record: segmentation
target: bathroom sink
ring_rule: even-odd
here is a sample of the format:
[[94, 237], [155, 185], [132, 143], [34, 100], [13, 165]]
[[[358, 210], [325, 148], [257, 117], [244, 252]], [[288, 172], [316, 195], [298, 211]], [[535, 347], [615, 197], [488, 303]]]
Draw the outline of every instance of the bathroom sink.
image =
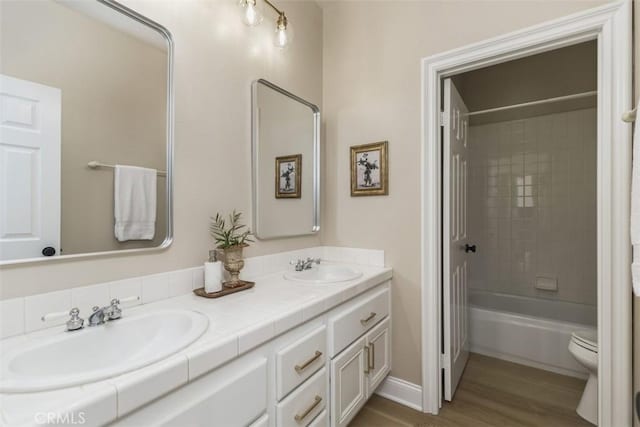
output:
[[291, 271], [284, 274], [284, 279], [295, 281], [312, 284], [327, 284], [348, 281], [356, 279], [362, 276], [362, 272], [348, 266], [336, 265], [314, 265], [311, 269], [300, 271]]
[[209, 322], [207, 317], [198, 312], [186, 310], [161, 310], [111, 321], [99, 326], [85, 328], [75, 332], [61, 332], [26, 345], [18, 345], [3, 354], [0, 375], [0, 392], [30, 392], [57, 389], [102, 380], [144, 367], [161, 360], [177, 352], [194, 342], [207, 330]]

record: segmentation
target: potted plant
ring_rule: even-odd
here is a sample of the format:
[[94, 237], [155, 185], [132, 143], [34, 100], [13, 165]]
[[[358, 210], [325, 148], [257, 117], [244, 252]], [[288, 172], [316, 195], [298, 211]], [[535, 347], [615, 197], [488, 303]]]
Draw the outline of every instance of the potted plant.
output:
[[241, 223], [241, 213], [234, 210], [228, 217], [228, 221], [218, 213], [211, 219], [210, 228], [210, 232], [216, 243], [216, 247], [224, 252], [224, 269], [230, 273], [230, 280], [223, 284], [228, 287], [236, 287], [242, 285], [242, 281], [239, 278], [239, 274], [244, 266], [243, 255], [243, 249], [248, 246], [248, 242], [253, 242], [251, 230]]

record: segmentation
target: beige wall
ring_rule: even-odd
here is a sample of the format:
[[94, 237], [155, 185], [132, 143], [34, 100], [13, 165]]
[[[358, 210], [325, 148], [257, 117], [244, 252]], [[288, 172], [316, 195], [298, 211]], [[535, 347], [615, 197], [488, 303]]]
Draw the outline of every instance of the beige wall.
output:
[[[386, 1], [356, 2], [324, 2], [324, 89], [326, 156], [325, 164], [331, 165], [332, 173], [326, 176], [326, 195], [324, 240], [326, 244], [385, 249], [388, 264], [394, 268], [393, 307], [394, 316], [393, 352], [394, 362], [393, 375], [417, 384], [421, 384], [420, 266], [420, 59], [427, 56], [602, 4], [604, 1], [424, 1], [420, 2]], [[389, 139], [390, 196], [351, 198], [349, 194], [349, 146]]]
[[151, 45], [54, 1], [5, 1], [0, 4], [0, 34], [2, 58], [0, 73], [58, 88], [62, 92], [61, 243], [62, 254], [71, 254], [159, 246], [166, 236], [165, 193], [166, 186], [163, 177], [158, 180], [156, 236], [153, 241], [118, 242], [114, 235], [113, 173], [109, 169], [92, 170], [87, 167], [88, 161], [97, 160], [105, 163], [134, 165], [166, 169], [166, 75], [167, 53]]
[[[60, 260], [45, 263], [1, 267], [0, 295], [3, 299], [199, 265], [206, 259], [213, 244], [208, 232], [209, 217], [218, 211], [227, 212], [235, 208], [245, 213], [247, 222], [250, 218], [251, 187], [250, 182], [250, 83], [257, 78], [265, 78], [320, 106], [322, 95], [322, 12], [316, 3], [303, 1], [280, 2], [296, 31], [295, 43], [288, 50], [280, 51], [272, 45], [274, 15], [268, 14], [260, 28], [250, 28], [243, 25], [236, 1], [218, 0], [160, 1], [128, 0], [123, 3], [167, 27], [175, 39], [175, 93], [176, 99], [175, 154], [175, 241], [168, 250], [140, 255], [119, 255], [83, 260]], [[321, 242], [318, 236], [255, 243], [246, 253], [250, 256], [316, 245]]]

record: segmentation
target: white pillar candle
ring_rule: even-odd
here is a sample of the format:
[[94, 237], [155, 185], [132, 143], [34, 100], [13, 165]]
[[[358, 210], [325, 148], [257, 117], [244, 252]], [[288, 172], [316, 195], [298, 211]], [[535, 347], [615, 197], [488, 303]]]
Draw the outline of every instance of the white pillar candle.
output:
[[222, 290], [222, 264], [219, 260], [214, 262], [205, 262], [204, 266], [205, 286], [205, 292], [210, 293], [217, 292]]

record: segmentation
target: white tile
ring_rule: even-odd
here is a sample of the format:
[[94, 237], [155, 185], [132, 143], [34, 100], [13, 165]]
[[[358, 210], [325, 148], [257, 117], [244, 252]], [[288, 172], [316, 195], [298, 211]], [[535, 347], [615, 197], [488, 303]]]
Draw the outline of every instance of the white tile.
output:
[[110, 298], [109, 284], [101, 284], [76, 288], [71, 290], [72, 307], [77, 307], [80, 311], [80, 317], [85, 318], [86, 319], [92, 312], [92, 307], [96, 306], [101, 307], [109, 305], [111, 299]]
[[353, 262], [356, 264], [361, 265], [369, 265], [369, 254], [371, 251], [364, 249], [354, 249], [353, 252], [354, 258]]
[[380, 250], [373, 250], [369, 252], [369, 257], [368, 264], [373, 266], [380, 267], [385, 267], [384, 251]]
[[255, 326], [250, 327], [243, 330], [238, 334], [238, 352], [241, 354], [269, 340], [274, 337], [275, 331], [273, 322], [266, 323], [261, 323]]
[[291, 312], [286, 313], [276, 319], [274, 323], [275, 335], [278, 335], [291, 329], [297, 326], [303, 322], [303, 312], [300, 308]]
[[238, 355], [238, 337], [234, 335], [218, 343], [214, 346], [203, 346], [187, 352], [187, 356], [189, 363], [189, 382], [194, 379], [234, 358]]
[[57, 325], [63, 324], [69, 319], [65, 316], [63, 316], [43, 322], [42, 318], [45, 314], [68, 311], [72, 308], [71, 303], [71, 290], [65, 290], [26, 297], [25, 300], [25, 331], [29, 332]]
[[24, 307], [25, 303], [24, 298], [16, 298], [14, 299], [4, 300], [0, 301], [0, 339], [15, 335], [23, 334], [25, 330], [25, 309]]
[[204, 287], [204, 268], [203, 266], [201, 267], [196, 267], [191, 269], [192, 275], [192, 289], [196, 289]]
[[278, 271], [279, 270], [278, 265], [278, 259], [277, 255], [265, 255], [267, 256], [263, 256], [263, 273], [266, 275], [274, 273]]
[[168, 298], [169, 294], [169, 285], [168, 274], [164, 273], [160, 274], [142, 277], [142, 300], [143, 304], [147, 304], [156, 301], [162, 300]]
[[306, 321], [311, 319], [315, 317], [324, 312], [325, 308], [325, 301], [322, 299], [316, 299], [303, 305], [302, 309], [303, 315], [303, 320]]
[[139, 299], [125, 303], [122, 305], [129, 306], [133, 306], [142, 304], [142, 287], [140, 278], [131, 278], [110, 283], [109, 286], [110, 299], [116, 298], [122, 300], [128, 298], [137, 297]]
[[263, 271], [263, 263], [264, 261], [262, 256], [257, 257], [253, 257], [245, 259], [245, 264], [243, 269], [240, 274], [240, 277], [247, 280], [251, 280], [264, 274]]
[[191, 293], [193, 288], [193, 273], [191, 269], [182, 270], [174, 271], [169, 273], [169, 297], [173, 297]]
[[[100, 388], [86, 392], [72, 407], [70, 413], [71, 419], [80, 420], [80, 413], [85, 421], [82, 425], [87, 427], [100, 426], [108, 424], [117, 418], [117, 394], [116, 387], [111, 384], [105, 383]], [[67, 410], [65, 413], [69, 413]]]
[[138, 371], [108, 381], [116, 386], [117, 390], [118, 408], [118, 418], [165, 394], [170, 391], [179, 387], [187, 383], [188, 379], [188, 361], [186, 356], [181, 355], [172, 357], [164, 361], [150, 366]]

